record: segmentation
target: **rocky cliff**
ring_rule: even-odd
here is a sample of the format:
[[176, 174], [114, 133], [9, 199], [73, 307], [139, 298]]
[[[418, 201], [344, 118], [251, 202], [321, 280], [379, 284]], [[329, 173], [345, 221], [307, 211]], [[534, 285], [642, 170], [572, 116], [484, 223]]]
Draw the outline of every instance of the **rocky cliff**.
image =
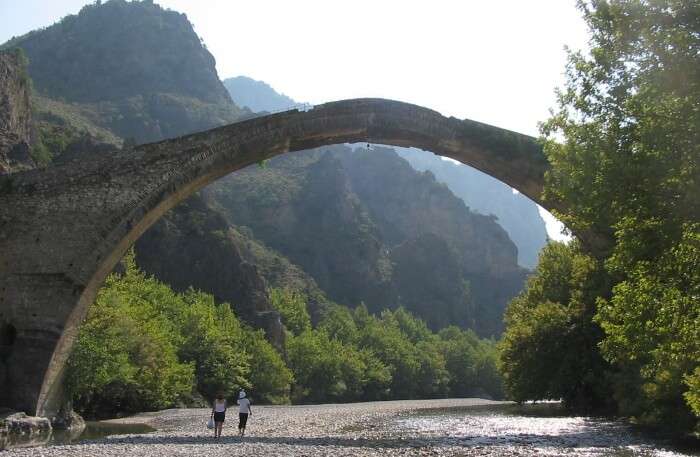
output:
[[409, 162], [414, 169], [421, 171], [430, 171], [439, 182], [445, 183], [454, 194], [463, 200], [470, 209], [484, 215], [494, 215], [518, 248], [518, 264], [528, 268], [534, 268], [540, 251], [548, 241], [544, 222], [539, 215], [536, 204], [521, 194], [514, 194], [509, 186], [471, 167], [443, 159], [431, 153], [414, 149], [396, 148], [397, 153]]
[[34, 163], [30, 155], [31, 111], [30, 100], [30, 81], [28, 77], [25, 58], [20, 50], [0, 51], [0, 174], [16, 171], [33, 167]]
[[427, 320], [433, 329], [453, 324], [472, 328], [484, 335], [499, 334], [501, 327], [501, 314], [508, 300], [520, 290], [526, 272], [517, 265], [517, 250], [504, 231], [489, 217], [473, 213], [443, 185], [436, 182], [432, 174], [416, 172], [391, 149], [353, 150], [342, 145], [318, 150], [290, 154], [273, 159], [264, 167], [255, 166], [232, 174], [209, 187], [203, 192], [219, 206], [231, 223], [248, 227], [255, 236], [305, 270], [332, 300], [351, 306], [364, 302], [373, 311], [404, 305]]

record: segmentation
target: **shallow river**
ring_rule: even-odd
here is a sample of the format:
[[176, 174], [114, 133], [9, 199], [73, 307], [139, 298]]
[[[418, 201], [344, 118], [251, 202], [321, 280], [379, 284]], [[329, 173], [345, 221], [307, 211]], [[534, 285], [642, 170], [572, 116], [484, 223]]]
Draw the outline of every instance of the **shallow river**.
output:
[[[0, 455], [85, 456], [105, 457], [122, 455], [155, 457], [200, 455], [210, 457], [239, 455], [249, 457], [269, 455], [282, 456], [465, 456], [609, 456], [622, 457], [645, 456], [700, 456], [698, 450], [646, 436], [624, 423], [596, 418], [564, 416], [556, 404], [529, 406], [524, 408], [478, 399], [378, 402], [338, 405], [284, 406], [255, 406], [245, 439], [236, 436], [237, 419], [233, 413], [225, 425], [223, 438], [215, 440], [204, 426], [210, 410], [198, 409], [182, 409], [148, 413], [120, 421], [124, 423], [147, 423], [157, 430], [149, 433], [136, 433], [147, 430], [138, 428], [90, 430], [91, 436], [75, 439], [69, 443], [56, 440], [49, 446], [7, 450]], [[101, 436], [106, 432], [123, 432], [127, 435]]]
[[436, 446], [463, 447], [470, 451], [485, 452], [501, 455], [541, 456], [552, 455], [583, 456], [699, 456], [700, 452], [690, 443], [680, 443], [658, 438], [653, 439], [624, 423], [600, 418], [582, 417], [572, 417], [562, 414], [558, 405], [532, 405], [519, 408], [512, 405], [492, 405], [494, 406], [441, 409], [415, 412], [397, 416], [382, 427], [410, 440], [423, 440]]

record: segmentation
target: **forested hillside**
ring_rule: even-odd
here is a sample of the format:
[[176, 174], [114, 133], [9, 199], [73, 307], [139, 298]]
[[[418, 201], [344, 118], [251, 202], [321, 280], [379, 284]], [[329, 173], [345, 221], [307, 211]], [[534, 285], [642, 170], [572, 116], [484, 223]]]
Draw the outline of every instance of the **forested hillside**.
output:
[[[52, 26], [32, 32], [4, 43], [3, 48], [21, 47], [29, 61], [29, 72], [38, 96], [35, 100], [41, 110], [50, 110], [58, 118], [69, 118], [77, 115], [100, 127], [110, 130], [123, 139], [133, 139], [139, 143], [153, 141], [209, 128], [239, 119], [245, 113], [232, 102], [216, 73], [214, 57], [207, 51], [183, 14], [164, 9], [151, 2], [128, 2], [124, 0], [113, 0], [100, 4], [96, 3], [82, 8], [79, 14], [68, 16]], [[48, 97], [52, 106], [46, 107], [43, 96]]]
[[521, 288], [526, 273], [516, 264], [516, 247], [491, 217], [474, 214], [443, 185], [438, 184], [432, 175], [415, 171], [391, 149], [378, 147], [370, 151], [351, 149], [343, 145], [277, 157], [262, 167], [252, 167], [229, 176], [207, 188], [205, 194], [218, 205], [232, 223], [248, 227], [255, 236], [309, 273], [332, 300], [351, 306], [364, 302], [372, 311], [403, 306], [420, 316], [435, 330], [454, 323], [486, 336], [500, 333], [503, 307]]
[[[518, 248], [518, 263], [522, 266], [531, 269], [536, 265], [539, 252], [547, 242], [547, 235], [545, 225], [534, 203], [522, 195], [514, 194], [510, 187], [473, 168], [441, 159], [432, 153], [415, 149], [394, 147], [393, 149], [415, 169], [422, 172], [428, 170], [434, 174], [437, 181], [443, 183], [473, 211], [486, 215], [496, 215], [498, 224], [504, 228]], [[224, 85], [235, 102], [254, 111], [272, 111], [291, 108], [299, 103], [284, 95], [278, 93], [266, 83], [242, 76], [224, 80]]]
[[437, 181], [445, 183], [456, 196], [462, 199], [471, 210], [486, 215], [492, 214], [497, 217], [497, 221], [506, 231], [518, 248], [518, 264], [531, 269], [537, 264], [538, 255], [547, 242], [547, 234], [544, 222], [538, 212], [536, 204], [523, 195], [513, 193], [510, 187], [471, 167], [441, 159], [439, 156], [416, 149], [396, 148], [397, 153], [409, 162], [414, 169], [421, 171], [428, 170], [434, 174]]

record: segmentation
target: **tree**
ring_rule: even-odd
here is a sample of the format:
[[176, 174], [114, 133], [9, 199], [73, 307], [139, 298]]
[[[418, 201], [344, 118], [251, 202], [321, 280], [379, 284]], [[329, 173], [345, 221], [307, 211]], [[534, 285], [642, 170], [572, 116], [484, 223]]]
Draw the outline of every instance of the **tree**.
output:
[[259, 402], [274, 404], [290, 404], [290, 393], [291, 385], [294, 380], [293, 374], [287, 366], [279, 353], [265, 338], [263, 330], [245, 329], [245, 338], [243, 343], [246, 353], [251, 354], [249, 362], [250, 370], [249, 379], [253, 393]]
[[311, 329], [311, 322], [307, 307], [307, 299], [304, 294], [291, 290], [273, 288], [269, 290], [270, 301], [272, 305], [280, 314], [284, 324], [293, 334], [298, 335]]
[[323, 330], [331, 337], [339, 340], [346, 344], [355, 344], [358, 342], [359, 334], [358, 326], [355, 322], [352, 312], [346, 307], [341, 305], [331, 305], [327, 310], [325, 315], [319, 325], [319, 329]]
[[121, 412], [134, 412], [164, 408], [189, 395], [192, 389], [193, 365], [179, 360], [177, 354], [179, 333], [167, 317], [159, 314], [154, 297], [158, 297], [157, 304], [177, 304], [178, 298], [167, 286], [143, 275], [136, 267], [131, 253], [125, 260], [125, 272], [123, 276], [110, 275], [90, 309], [85, 323], [81, 326], [78, 337], [69, 361], [66, 380], [68, 391], [72, 394], [76, 409], [91, 417], [109, 417]]
[[608, 404], [609, 392], [606, 381], [609, 377], [609, 367], [602, 359], [598, 350], [598, 344], [602, 338], [601, 330], [592, 320], [596, 298], [605, 287], [596, 260], [580, 252], [578, 244], [549, 243], [542, 251], [534, 274], [529, 278], [525, 290], [510, 303], [505, 315], [506, 329], [501, 344], [500, 366], [503, 374], [505, 387], [510, 397], [517, 401], [551, 399], [563, 399], [567, 407], [578, 409], [587, 409], [604, 407]]
[[654, 424], [668, 423], [688, 427], [698, 423], [697, 396], [697, 369], [700, 359], [697, 349], [698, 277], [697, 241], [700, 224], [700, 57], [700, 7], [697, 3], [678, 0], [591, 0], [578, 2], [591, 31], [590, 54], [570, 53], [567, 68], [567, 85], [558, 95], [558, 109], [542, 127], [545, 138], [545, 151], [553, 167], [546, 178], [545, 199], [560, 210], [555, 214], [583, 240], [583, 247], [604, 263], [609, 285], [590, 309], [597, 313], [596, 321], [606, 332], [601, 345], [603, 356], [617, 368], [615, 392], [620, 410], [642, 422]]
[[623, 413], [637, 417], [642, 423], [663, 423], [670, 429], [687, 429], [693, 426], [700, 414], [697, 401], [700, 393], [697, 377], [700, 372], [700, 277], [700, 233], [696, 227], [687, 227], [680, 242], [661, 256], [655, 263], [639, 262], [626, 280], [616, 285], [611, 300], [602, 301], [597, 319], [603, 327], [607, 336], [601, 345], [603, 354], [610, 360], [621, 366], [624, 377], [619, 378], [620, 389], [618, 393]]
[[183, 338], [179, 353], [182, 360], [193, 363], [195, 370], [197, 391], [210, 400], [219, 392], [232, 396], [241, 387], [250, 388], [249, 378], [251, 354], [245, 351], [243, 328], [228, 304], [216, 304], [212, 295], [190, 289], [185, 294], [183, 298], [186, 305], [183, 309], [179, 319]]

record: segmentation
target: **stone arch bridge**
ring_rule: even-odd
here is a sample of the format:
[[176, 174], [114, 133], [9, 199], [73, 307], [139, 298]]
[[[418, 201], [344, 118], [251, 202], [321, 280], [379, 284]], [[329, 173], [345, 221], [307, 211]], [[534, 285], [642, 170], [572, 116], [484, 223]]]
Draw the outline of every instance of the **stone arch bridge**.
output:
[[0, 405], [35, 415], [52, 416], [60, 405], [62, 372], [79, 326], [104, 279], [127, 250], [144, 231], [173, 206], [207, 184], [234, 171], [279, 154], [332, 144], [366, 142], [425, 149], [470, 165], [506, 183], [541, 204], [544, 174], [549, 165], [534, 138], [476, 122], [447, 118], [434, 111], [406, 103], [377, 99], [359, 99], [328, 103], [306, 111], [294, 110], [252, 119], [195, 134], [138, 147], [128, 151], [0, 177]]

